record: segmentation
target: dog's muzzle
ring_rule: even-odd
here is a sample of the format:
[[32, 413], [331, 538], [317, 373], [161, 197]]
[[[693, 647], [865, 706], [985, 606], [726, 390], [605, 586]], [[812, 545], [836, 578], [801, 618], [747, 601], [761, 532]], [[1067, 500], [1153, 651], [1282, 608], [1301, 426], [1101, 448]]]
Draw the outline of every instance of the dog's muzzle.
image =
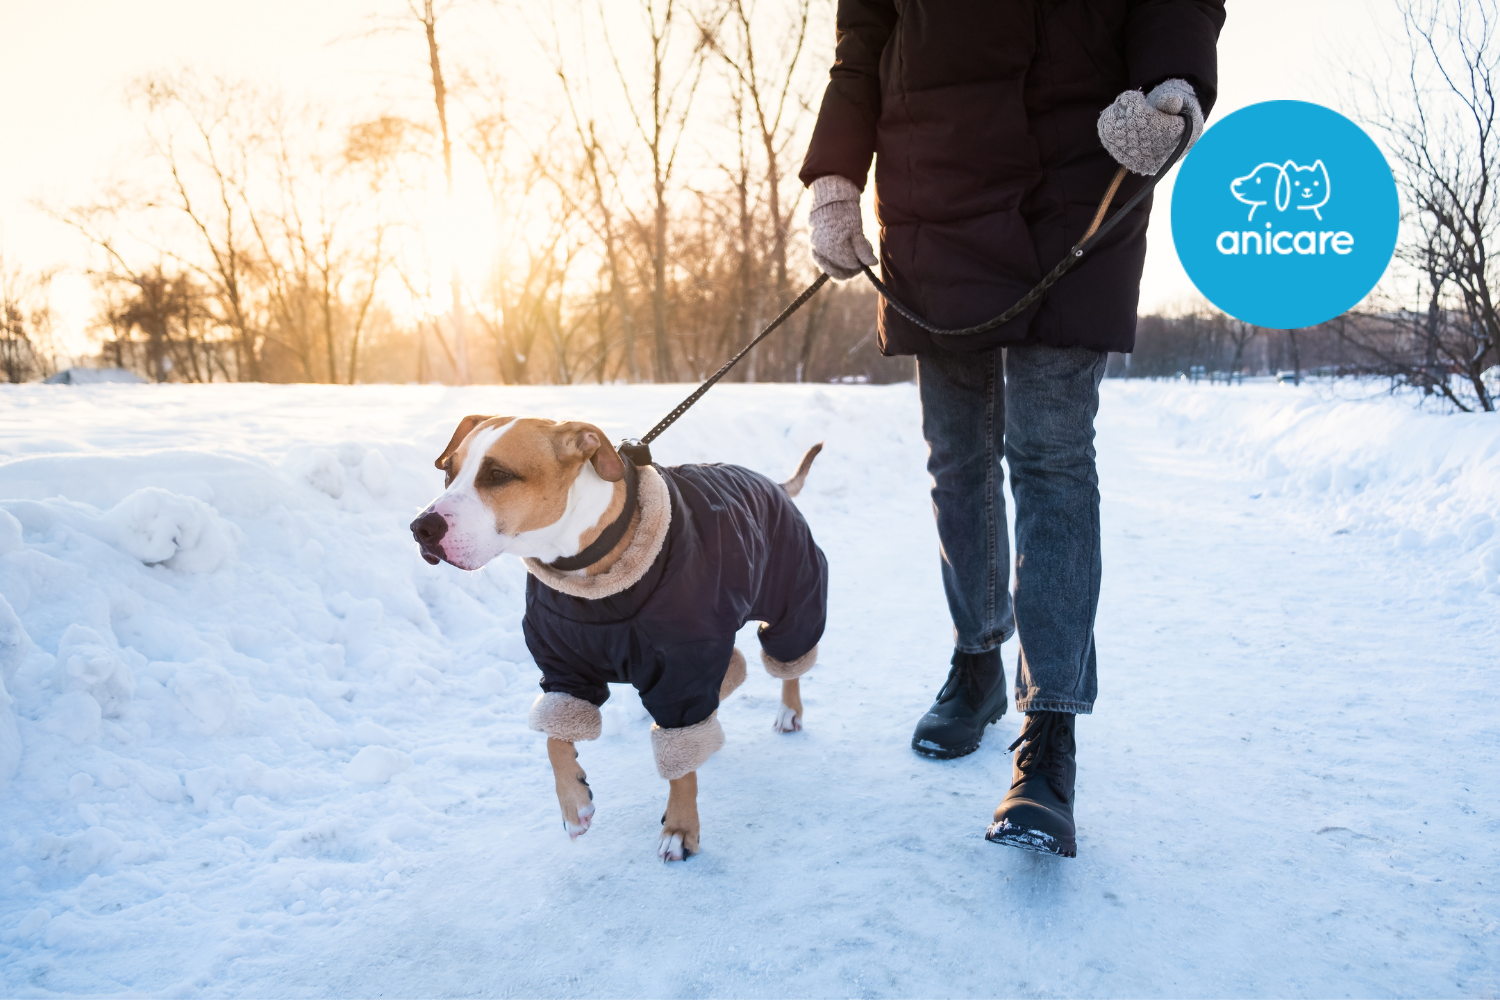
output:
[[447, 520], [441, 515], [434, 512], [426, 512], [411, 523], [410, 528], [424, 558], [429, 564], [436, 565], [444, 559], [441, 542], [448, 529]]

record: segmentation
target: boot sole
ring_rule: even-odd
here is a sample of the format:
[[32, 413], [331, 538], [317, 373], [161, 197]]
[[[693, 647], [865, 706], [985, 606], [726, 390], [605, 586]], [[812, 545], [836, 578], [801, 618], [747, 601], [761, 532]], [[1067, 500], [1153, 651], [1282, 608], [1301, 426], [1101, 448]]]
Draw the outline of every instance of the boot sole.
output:
[[986, 840], [993, 843], [1033, 852], [1072, 858], [1076, 857], [1076, 838], [1061, 839], [1041, 831], [1013, 828], [999, 829], [997, 825], [993, 825], [986, 831]]
[[983, 739], [955, 748], [943, 747], [925, 740], [919, 740], [914, 738], [910, 746], [917, 754], [931, 759], [946, 760], [959, 758], [971, 754], [979, 749]]
[[[981, 735], [971, 743], [955, 747], [943, 747], [935, 743], [914, 737], [911, 743], [911, 749], [919, 755], [932, 759], [947, 760], [966, 756], [978, 750], [983, 741], [983, 730]], [[1008, 708], [1008, 703], [1002, 706], [998, 713], [989, 719], [984, 728], [994, 724], [1004, 715]]]

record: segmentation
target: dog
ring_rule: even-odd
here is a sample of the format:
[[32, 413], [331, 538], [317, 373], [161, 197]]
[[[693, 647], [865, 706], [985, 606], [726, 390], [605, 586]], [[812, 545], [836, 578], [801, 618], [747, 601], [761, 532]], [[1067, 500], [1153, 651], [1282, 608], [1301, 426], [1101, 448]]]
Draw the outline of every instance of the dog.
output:
[[444, 491], [409, 525], [425, 560], [475, 571], [500, 554], [518, 555], [528, 571], [523, 635], [544, 676], [528, 724], [545, 735], [565, 831], [575, 840], [590, 829], [596, 807], [574, 744], [601, 735], [600, 707], [609, 696], [609, 683], [632, 683], [654, 720], [651, 737], [658, 774], [670, 784], [656, 855], [664, 861], [682, 861], [700, 850], [696, 771], [725, 741], [716, 708], [746, 677], [745, 659], [734, 646], [735, 633], [748, 621], [758, 621], [763, 665], [782, 685], [781, 705], [773, 725], [778, 732], [796, 732], [804, 725], [799, 680], [815, 664], [827, 610], [827, 561], [792, 499], [800, 492], [821, 443], [808, 450], [792, 478], [781, 484], [736, 465], [635, 466], [620, 455], [597, 426], [584, 422], [472, 415], [462, 419], [434, 465], [445, 473]]

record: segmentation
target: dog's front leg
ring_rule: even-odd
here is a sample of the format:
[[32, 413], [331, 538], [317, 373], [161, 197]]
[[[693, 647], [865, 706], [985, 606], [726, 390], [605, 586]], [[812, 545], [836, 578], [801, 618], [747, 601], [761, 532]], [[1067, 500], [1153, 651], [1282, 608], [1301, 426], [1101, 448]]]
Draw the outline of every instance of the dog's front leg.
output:
[[562, 814], [564, 826], [571, 839], [575, 840], [589, 829], [595, 810], [592, 792], [588, 785], [585, 773], [578, 762], [578, 754], [573, 743], [550, 738], [547, 742], [549, 758], [553, 768], [556, 790]]
[[662, 821], [661, 837], [658, 848], [658, 856], [664, 861], [682, 861], [698, 852], [700, 827], [696, 801], [697, 795], [696, 770], [670, 782], [669, 800]]

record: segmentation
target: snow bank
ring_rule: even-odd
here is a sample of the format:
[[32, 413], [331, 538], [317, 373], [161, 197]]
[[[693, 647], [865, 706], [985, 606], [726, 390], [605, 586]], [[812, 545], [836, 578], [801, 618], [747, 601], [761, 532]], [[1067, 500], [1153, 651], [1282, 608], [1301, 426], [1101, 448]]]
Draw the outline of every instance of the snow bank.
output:
[[[538, 390], [266, 387], [99, 387], [48, 398], [25, 386], [0, 392], [0, 580], [0, 778], [7, 804], [0, 821], [0, 990], [5, 992], [7, 962], [35, 953], [112, 956], [185, 938], [201, 942], [208, 968], [220, 941], [243, 939], [243, 920], [336, 925], [403, 893], [403, 872], [425, 865], [458, 825], [502, 830], [516, 780], [546, 779], [546, 749], [524, 725], [538, 676], [521, 636], [524, 573], [514, 559], [468, 574], [424, 563], [406, 525], [442, 483], [431, 462], [463, 414], [485, 411], [590, 418], [620, 436], [641, 430], [680, 398], [681, 389]], [[808, 444], [867, 424], [879, 411], [880, 389], [862, 394], [851, 408], [813, 387], [710, 400], [662, 446], [665, 460], [735, 458], [785, 475]], [[605, 731], [614, 735], [649, 726], [639, 699], [619, 692], [605, 709]], [[824, 488], [858, 471], [854, 455], [825, 455], [818, 469]], [[137, 970], [128, 981], [169, 990], [160, 970]], [[233, 945], [243, 957], [272, 947], [259, 940]]]
[[1417, 409], [1412, 399], [1373, 394], [1364, 398], [1345, 398], [1359, 383], [1253, 384], [1227, 387], [1148, 383], [1108, 382], [1106, 394], [1156, 409], [1163, 424], [1186, 450], [1229, 460], [1251, 481], [1258, 496], [1292, 502], [1308, 516], [1320, 520], [1331, 534], [1369, 534], [1430, 565], [1435, 574], [1500, 591], [1500, 414], [1435, 414]]

